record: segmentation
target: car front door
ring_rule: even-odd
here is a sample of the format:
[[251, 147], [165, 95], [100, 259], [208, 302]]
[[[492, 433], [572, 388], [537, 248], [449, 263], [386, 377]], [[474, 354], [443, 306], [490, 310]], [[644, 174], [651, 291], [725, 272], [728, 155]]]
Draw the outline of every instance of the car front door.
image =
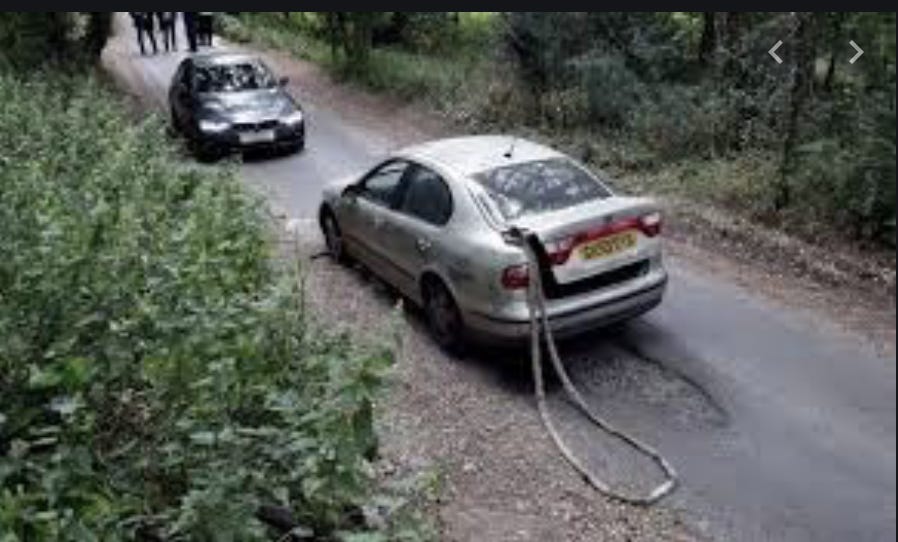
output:
[[392, 238], [388, 233], [395, 208], [398, 204], [401, 182], [409, 164], [401, 160], [389, 160], [375, 168], [344, 196], [345, 200], [340, 218], [344, 237], [348, 244], [351, 252], [365, 262], [373, 271], [394, 284], [399, 281], [397, 265], [390, 258]]
[[430, 266], [441, 267], [439, 259], [445, 257], [447, 244], [452, 242], [446, 235], [445, 229], [454, 211], [451, 190], [442, 176], [430, 169], [417, 164], [411, 164], [405, 175], [401, 192], [401, 200], [389, 234], [391, 238], [392, 258], [397, 264], [404, 282], [401, 286], [407, 295], [417, 298], [419, 286], [418, 281], [423, 271]]

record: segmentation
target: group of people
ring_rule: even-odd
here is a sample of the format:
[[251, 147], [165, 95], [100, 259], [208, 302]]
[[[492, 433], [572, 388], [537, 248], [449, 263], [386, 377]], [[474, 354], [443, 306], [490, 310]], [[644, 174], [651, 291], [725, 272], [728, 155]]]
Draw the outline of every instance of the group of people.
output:
[[[159, 53], [159, 49], [156, 37], [157, 27], [162, 36], [166, 52], [177, 51], [177, 37], [176, 24], [178, 17], [178, 12], [130, 12], [134, 24], [137, 31], [137, 38], [141, 54], [147, 55], [147, 47], [144, 41], [149, 41], [153, 54]], [[213, 12], [182, 12], [182, 18], [190, 52], [196, 52], [199, 46], [212, 46], [214, 16]]]

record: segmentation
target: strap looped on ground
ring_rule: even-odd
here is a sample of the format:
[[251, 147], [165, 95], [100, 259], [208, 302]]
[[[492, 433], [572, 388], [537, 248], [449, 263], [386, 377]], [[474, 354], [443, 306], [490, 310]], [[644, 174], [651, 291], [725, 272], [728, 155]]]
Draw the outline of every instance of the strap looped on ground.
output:
[[[530, 278], [527, 297], [530, 316], [531, 334], [531, 354], [533, 375], [539, 411], [544, 424], [558, 448], [566, 459], [595, 489], [609, 497], [635, 505], [651, 505], [673, 491], [678, 483], [676, 471], [658, 451], [603, 419], [592, 410], [572, 383], [560, 359], [549, 321], [539, 264], [535, 249], [538, 240], [534, 234], [513, 227], [510, 233], [519, 241], [528, 258]], [[552, 365], [570, 399], [595, 425], [652, 459], [664, 473], [666, 480], [646, 495], [635, 495], [616, 490], [586, 467], [567, 446], [560, 436], [549, 413], [545, 392], [542, 368], [541, 332], [544, 337]]]

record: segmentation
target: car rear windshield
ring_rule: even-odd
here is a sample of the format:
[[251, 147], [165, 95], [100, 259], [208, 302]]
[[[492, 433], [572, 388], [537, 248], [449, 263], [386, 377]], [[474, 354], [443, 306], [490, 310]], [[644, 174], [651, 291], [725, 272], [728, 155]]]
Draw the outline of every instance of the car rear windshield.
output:
[[563, 209], [590, 201], [609, 197], [610, 193], [599, 181], [570, 160], [562, 158], [526, 162], [489, 170], [475, 175], [474, 179], [484, 187], [502, 213], [506, 220], [512, 220], [522, 216]]
[[276, 84], [272, 74], [263, 64], [252, 62], [222, 64], [199, 67], [196, 72], [196, 79], [197, 91], [203, 93], [235, 92], [273, 88]]

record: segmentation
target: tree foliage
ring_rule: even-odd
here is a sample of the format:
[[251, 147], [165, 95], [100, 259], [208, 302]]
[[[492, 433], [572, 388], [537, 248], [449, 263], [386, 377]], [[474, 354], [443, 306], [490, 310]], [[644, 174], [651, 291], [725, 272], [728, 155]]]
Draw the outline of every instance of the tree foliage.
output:
[[[563, 129], [613, 129], [643, 142], [666, 160], [690, 156], [711, 157], [752, 150], [769, 151], [779, 156], [780, 174], [773, 182], [768, 207], [779, 214], [809, 210], [847, 226], [858, 238], [894, 240], [895, 14], [857, 13], [701, 13], [515, 12], [502, 14], [507, 49], [541, 117]], [[783, 36], [782, 65], [775, 63], [767, 54], [769, 36]], [[863, 46], [866, 55], [854, 65], [847, 62], [855, 51], [847, 44], [850, 38]]]
[[21, 68], [30, 68], [49, 62], [70, 61], [77, 57], [98, 58], [110, 33], [112, 12], [5, 12], [0, 15], [0, 61]]

